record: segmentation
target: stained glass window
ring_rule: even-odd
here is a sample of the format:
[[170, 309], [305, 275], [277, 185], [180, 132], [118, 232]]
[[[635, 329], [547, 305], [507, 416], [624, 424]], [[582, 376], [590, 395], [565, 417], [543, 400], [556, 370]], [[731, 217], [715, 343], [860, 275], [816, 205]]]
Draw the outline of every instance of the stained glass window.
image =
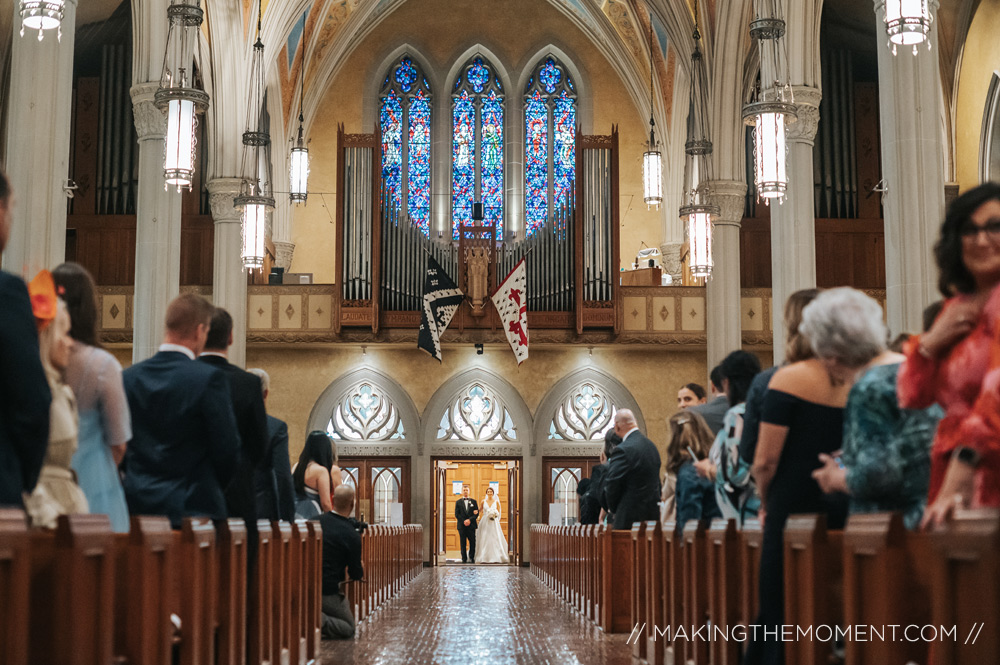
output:
[[526, 235], [530, 235], [543, 226], [551, 211], [564, 204], [572, 190], [575, 177], [575, 148], [577, 111], [575, 87], [566, 69], [552, 56], [546, 56], [537, 65], [528, 81], [525, 92], [525, 213]]
[[458, 224], [472, 222], [473, 204], [478, 201], [483, 203], [484, 222], [496, 224], [496, 238], [503, 238], [504, 202], [504, 100], [502, 83], [490, 63], [477, 54], [459, 72], [453, 90], [452, 208], [453, 237], [458, 238]]
[[403, 56], [390, 70], [385, 77], [380, 95], [380, 124], [382, 135], [382, 177], [387, 205], [392, 206], [397, 214], [405, 210], [410, 221], [428, 235], [430, 215], [431, 99], [429, 83], [409, 56]]

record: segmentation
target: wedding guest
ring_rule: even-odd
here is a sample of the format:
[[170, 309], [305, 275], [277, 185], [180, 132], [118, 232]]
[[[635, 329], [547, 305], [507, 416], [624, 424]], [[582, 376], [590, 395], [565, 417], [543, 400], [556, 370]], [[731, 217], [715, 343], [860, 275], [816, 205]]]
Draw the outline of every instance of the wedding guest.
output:
[[661, 492], [659, 477], [661, 463], [659, 453], [653, 443], [640, 432], [634, 415], [630, 409], [619, 409], [615, 415], [615, 432], [622, 440], [609, 458], [607, 471], [602, 485], [606, 508], [614, 515], [614, 529], [631, 529], [633, 522], [655, 520], [660, 516], [657, 503]]
[[25, 508], [34, 527], [55, 528], [58, 516], [88, 512], [87, 499], [76, 482], [70, 464], [77, 447], [77, 433], [78, 429], [76, 405], [72, 390], [64, 383], [62, 375], [68, 365], [72, 341], [69, 336], [70, 320], [64, 303], [57, 299], [51, 273], [43, 271], [28, 285], [39, 330], [40, 359], [46, 374], [52, 396], [50, 415], [49, 441], [37, 485], [25, 501]]
[[688, 407], [696, 410], [705, 420], [714, 436], [722, 429], [724, 416], [730, 407], [723, 385], [723, 377], [720, 365], [712, 369], [710, 376], [710, 381], [713, 400], [708, 402]]
[[724, 518], [736, 520], [741, 527], [744, 519], [755, 516], [759, 507], [759, 500], [750, 479], [749, 468], [740, 465], [738, 449], [742, 433], [746, 396], [753, 379], [760, 371], [760, 363], [756, 356], [745, 351], [739, 350], [729, 353], [720, 365], [723, 387], [730, 405], [723, 422], [723, 427], [717, 434], [707, 459], [701, 459], [693, 464], [699, 476], [714, 482], [717, 503]]
[[203, 349], [215, 307], [202, 297], [194, 294], [182, 294], [169, 303], [166, 314], [164, 342], [153, 357], [123, 371], [123, 380], [132, 418], [133, 436], [126, 449], [124, 461], [124, 489], [131, 514], [168, 516], [174, 528], [180, 528], [183, 517], [194, 516], [224, 519], [227, 514], [223, 490], [232, 478], [239, 455], [240, 442], [225, 374], [206, 364], [194, 360]]
[[[267, 414], [269, 445], [265, 458], [270, 460], [270, 468], [258, 467], [255, 471], [255, 483], [258, 517], [262, 519], [292, 521], [295, 517], [295, 493], [290, 464], [288, 428], [286, 422]], [[264, 369], [252, 368], [247, 371], [260, 379], [265, 407], [270, 393], [270, 376]]]
[[[34, 490], [45, 456], [49, 433], [51, 392], [41, 361], [37, 328], [27, 287], [20, 278], [0, 270], [0, 350], [0, 466], [0, 505], [23, 506], [23, 493]], [[6, 174], [0, 169], [0, 254], [6, 246], [10, 230], [10, 210], [12, 195]]]
[[613, 515], [609, 521], [609, 512], [605, 502], [603, 488], [608, 466], [607, 462], [613, 452], [621, 442], [621, 438], [615, 433], [614, 429], [609, 429], [604, 436], [605, 443], [599, 457], [601, 463], [591, 469], [591, 482], [588, 493], [600, 506], [599, 524], [613, 523]]
[[702, 386], [696, 383], [689, 383], [681, 387], [678, 392], [677, 399], [677, 408], [682, 409], [706, 403], [706, 391]]
[[72, 342], [65, 378], [76, 399], [79, 416], [78, 448], [72, 459], [72, 468], [89, 504], [90, 513], [108, 514], [113, 531], [124, 533], [129, 531], [129, 513], [117, 467], [124, 457], [127, 441], [132, 438], [131, 421], [122, 379], [122, 369], [115, 357], [101, 347], [98, 337], [98, 306], [96, 286], [91, 275], [77, 263], [63, 263], [52, 272], [56, 287], [67, 307], [71, 321], [70, 335]]
[[[714, 481], [699, 476], [694, 463], [707, 457], [712, 446], [713, 438], [710, 430], [702, 417], [697, 413], [690, 410], [684, 410], [673, 415], [668, 421], [671, 437], [666, 451], [667, 461], [667, 475], [675, 478], [676, 525], [678, 530], [682, 530], [685, 523], [691, 520], [708, 520], [723, 516], [716, 501]], [[691, 456], [692, 451], [696, 457]]]
[[260, 379], [228, 361], [228, 350], [233, 342], [233, 319], [225, 309], [216, 307], [213, 314], [203, 350], [200, 354], [198, 360], [219, 370], [225, 377], [228, 385], [241, 445], [234, 476], [225, 491], [228, 516], [244, 518], [251, 542], [255, 541], [257, 515], [254, 479], [256, 469], [261, 468], [268, 472], [270, 468], [270, 459], [265, 459], [269, 441], [267, 422]]
[[905, 360], [898, 374], [898, 397], [902, 408], [925, 408], [936, 402], [946, 413], [938, 426], [931, 450], [931, 475], [924, 526], [935, 526], [949, 519], [956, 506], [1000, 507], [1000, 183], [985, 183], [958, 197], [948, 209], [935, 250], [939, 273], [939, 288], [947, 300], [930, 330], [905, 344]]
[[[846, 497], [840, 495], [826, 496], [812, 478], [812, 472], [820, 466], [819, 455], [840, 448], [843, 429], [843, 413], [849, 391], [859, 371], [884, 350], [887, 336], [880, 305], [862, 292], [846, 287], [823, 291], [804, 310], [800, 330], [810, 341], [815, 357], [783, 367], [773, 376], [765, 399], [753, 471], [762, 505], [759, 516], [764, 528], [758, 588], [760, 611], [756, 623], [773, 632], [784, 623], [783, 530], [789, 515], [802, 513], [825, 513], [829, 529], [842, 529], [846, 516]], [[783, 642], [761, 631], [758, 636], [764, 638], [749, 644], [745, 663], [783, 663]]]
[[337, 457], [335, 444], [328, 434], [318, 430], [310, 433], [292, 474], [296, 498], [295, 514], [297, 519], [313, 519], [321, 514], [333, 510], [332, 494], [340, 480], [340, 469], [336, 465]]
[[321, 630], [323, 639], [349, 639], [355, 635], [355, 622], [351, 608], [346, 599], [343, 585], [348, 581], [361, 581], [364, 575], [361, 557], [361, 538], [350, 517], [354, 510], [355, 492], [351, 485], [341, 484], [334, 492], [332, 512], [326, 512], [318, 518], [323, 533], [322, 564], [322, 623]]
[[[754, 377], [747, 394], [739, 447], [739, 461], [742, 468], [741, 472], [746, 473], [752, 465], [758, 438], [761, 412], [766, 392], [772, 377], [781, 366], [776, 365], [762, 371]], [[784, 311], [785, 343], [784, 366], [814, 357], [808, 340], [799, 330], [803, 309], [821, 292], [818, 288], [798, 290], [792, 293], [786, 301]]]
[[579, 505], [580, 524], [586, 525], [599, 523], [601, 508], [599, 503], [596, 499], [590, 492], [592, 482], [591, 478], [582, 478], [578, 484], [576, 492], [577, 492]]
[[[844, 492], [850, 496], [849, 513], [902, 512], [907, 529], [918, 529], [925, 508], [930, 476], [930, 453], [933, 436], [943, 412], [937, 404], [924, 409], [901, 409], [897, 400], [897, 377], [904, 355], [887, 350], [875, 358], [850, 391], [845, 411], [843, 447], [840, 460], [829, 454], [820, 455], [823, 466], [812, 473], [825, 493]], [[940, 310], [941, 303], [936, 303], [924, 310], [925, 331], [929, 329]]]

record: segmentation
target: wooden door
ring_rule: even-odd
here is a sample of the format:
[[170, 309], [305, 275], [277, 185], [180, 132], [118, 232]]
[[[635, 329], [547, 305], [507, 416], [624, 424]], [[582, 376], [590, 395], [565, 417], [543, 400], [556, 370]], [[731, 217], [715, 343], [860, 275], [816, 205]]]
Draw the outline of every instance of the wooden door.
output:
[[477, 461], [473, 462], [456, 462], [449, 464], [445, 471], [445, 505], [444, 510], [445, 522], [444, 545], [449, 557], [460, 556], [460, 541], [455, 514], [455, 504], [462, 498], [461, 485], [466, 484], [470, 486], [470, 497], [476, 500], [481, 510], [487, 488], [492, 486], [501, 503], [501, 528], [510, 543], [510, 521], [507, 507], [510, 502], [510, 488], [508, 480], [508, 465], [506, 461]]
[[591, 477], [592, 468], [600, 464], [599, 458], [563, 457], [544, 457], [542, 482], [543, 492], [543, 511], [544, 523], [549, 524], [549, 512], [551, 503], [559, 503], [562, 507], [562, 525], [571, 525], [579, 522], [579, 504], [576, 492], [579, 483], [582, 479]]
[[410, 499], [411, 495], [410, 472], [410, 459], [406, 457], [393, 458], [387, 457], [341, 457], [339, 461], [343, 481], [353, 486], [356, 492], [355, 517], [371, 524], [389, 524], [394, 504], [402, 504], [403, 524], [410, 523]]

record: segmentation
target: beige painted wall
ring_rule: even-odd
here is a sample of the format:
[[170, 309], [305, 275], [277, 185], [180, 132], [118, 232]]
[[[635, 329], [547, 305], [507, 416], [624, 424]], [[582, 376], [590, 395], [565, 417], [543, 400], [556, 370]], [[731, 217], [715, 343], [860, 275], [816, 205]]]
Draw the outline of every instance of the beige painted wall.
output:
[[[658, 246], [662, 238], [661, 212], [646, 210], [642, 190], [641, 157], [648, 134], [648, 118], [634, 104], [612, 66], [578, 28], [550, 4], [536, 0], [506, 0], [502, 2], [475, 2], [475, 11], [458, 11], [456, 0], [410, 0], [378, 24], [357, 46], [327, 85], [328, 90], [310, 130], [311, 148], [310, 190], [326, 194], [311, 195], [307, 205], [292, 211], [293, 272], [313, 272], [316, 283], [335, 283], [335, 277], [337, 124], [343, 122], [348, 133], [371, 133], [376, 116], [364, 122], [365, 94], [373, 88], [369, 82], [383, 77], [382, 62], [395, 49], [406, 43], [427, 59], [431, 70], [442, 72], [442, 86], [432, 91], [436, 95], [446, 94], [452, 83], [443, 78], [465, 51], [479, 42], [495, 54], [514, 84], [540, 50], [552, 44], [568, 54], [581, 73], [591, 108], [591, 123], [583, 125], [585, 133], [610, 134], [612, 123], [618, 123], [620, 134], [621, 254], [623, 266], [629, 266], [643, 240], [650, 246]], [[507, 114], [523, 115], [520, 90], [508, 91]], [[450, 143], [450, 136], [434, 135], [433, 140]], [[367, 108], [375, 108], [376, 100], [369, 99]]]
[[470, 368], [481, 367], [502, 375], [517, 389], [533, 415], [552, 386], [566, 375], [582, 367], [591, 366], [613, 375], [630, 390], [642, 411], [650, 437], [664, 452], [667, 441], [666, 419], [675, 411], [677, 389], [691, 381], [702, 383], [706, 374], [704, 350], [667, 349], [649, 346], [594, 348], [592, 357], [586, 347], [532, 347], [529, 361], [518, 369], [510, 348], [487, 344], [484, 355], [478, 356], [472, 346], [444, 347], [442, 364], [414, 348], [368, 346], [364, 357], [359, 345], [339, 345], [335, 347], [293, 348], [248, 348], [247, 367], [261, 367], [271, 375], [271, 395], [268, 405], [268, 413], [288, 422], [291, 457], [296, 459], [303, 446], [310, 411], [324, 389], [342, 375], [362, 366], [388, 374], [406, 390], [421, 415], [435, 391], [451, 377]]
[[1000, 2], [989, 1], [981, 3], [972, 21], [964, 49], [956, 105], [956, 172], [960, 191], [965, 191], [979, 184], [978, 161], [983, 116], [989, 84], [994, 71], [1000, 71], [1000, 40], [996, 39], [1000, 32]]

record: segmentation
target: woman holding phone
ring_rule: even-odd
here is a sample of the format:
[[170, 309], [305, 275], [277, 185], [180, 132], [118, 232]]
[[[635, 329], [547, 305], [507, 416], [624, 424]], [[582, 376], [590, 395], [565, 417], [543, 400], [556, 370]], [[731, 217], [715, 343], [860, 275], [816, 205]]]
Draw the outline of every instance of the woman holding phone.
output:
[[701, 415], [688, 409], [675, 413], [668, 421], [671, 434], [671, 439], [667, 449], [667, 473], [676, 475], [675, 497], [677, 530], [681, 530], [688, 520], [709, 520], [722, 515], [716, 501], [714, 484], [711, 480], [699, 477], [693, 463], [708, 456], [713, 440], [712, 432]]

